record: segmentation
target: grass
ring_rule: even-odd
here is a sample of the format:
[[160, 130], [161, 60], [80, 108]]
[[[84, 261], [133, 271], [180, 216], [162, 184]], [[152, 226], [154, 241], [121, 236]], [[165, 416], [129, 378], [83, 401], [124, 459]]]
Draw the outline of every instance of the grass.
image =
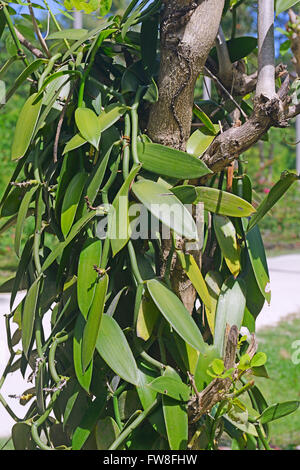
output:
[[[270, 405], [279, 402], [294, 400], [300, 400], [300, 364], [293, 363], [292, 357], [296, 352], [292, 345], [296, 340], [300, 340], [300, 317], [293, 316], [289, 316], [286, 320], [280, 323], [275, 327], [267, 327], [259, 331], [257, 335], [260, 350], [265, 352], [268, 358], [267, 368], [270, 379], [257, 378], [256, 382]], [[281, 448], [290, 448], [300, 445], [300, 408], [295, 413], [280, 419], [273, 422], [270, 427], [272, 439], [270, 443]], [[300, 358], [300, 354], [298, 354], [298, 359]]]

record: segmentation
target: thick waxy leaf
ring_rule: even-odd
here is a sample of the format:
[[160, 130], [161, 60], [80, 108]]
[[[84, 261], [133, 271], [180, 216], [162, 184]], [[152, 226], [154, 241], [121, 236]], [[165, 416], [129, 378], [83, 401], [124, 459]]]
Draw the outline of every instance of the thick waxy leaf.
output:
[[14, 450], [34, 450], [36, 449], [36, 445], [31, 435], [31, 427], [30, 425], [26, 423], [18, 422], [12, 427], [12, 439], [14, 446]]
[[270, 284], [269, 275], [266, 257], [262, 239], [258, 226], [257, 225], [252, 228], [252, 230], [246, 234], [246, 243], [250, 260], [256, 280], [262, 294], [269, 304], [271, 299]]
[[[230, 58], [232, 63], [233, 63], [245, 57], [251, 53], [257, 46], [257, 39], [253, 37], [249, 36], [242, 36], [244, 37], [234, 38], [227, 41], [226, 42]], [[218, 63], [216, 48], [213, 48], [210, 54], [213, 59]]]
[[106, 315], [103, 315], [96, 344], [96, 349], [100, 355], [112, 370], [124, 380], [135, 385], [138, 385], [139, 373], [134, 357], [123, 332], [118, 324], [113, 318]]
[[[101, 186], [105, 173], [110, 155], [111, 154], [112, 146], [107, 150], [104, 156], [99, 162], [92, 173], [87, 184], [87, 188], [86, 193], [90, 204], [93, 204], [99, 190]], [[101, 140], [101, 148], [102, 146], [102, 138]]]
[[[188, 417], [186, 408], [181, 402], [179, 405], [178, 401], [173, 399], [168, 396], [163, 395], [162, 399], [163, 407], [163, 411], [164, 417], [167, 433], [169, 445], [171, 450], [182, 450], [186, 449], [188, 438]], [[175, 371], [168, 367], [164, 373], [164, 377], [169, 377], [174, 378], [178, 380], [178, 376]]]
[[98, 421], [96, 427], [95, 432], [97, 448], [99, 450], [107, 450], [116, 439], [120, 433], [119, 427], [112, 417], [108, 416]]
[[108, 231], [112, 249], [114, 256], [125, 246], [129, 239], [129, 226], [128, 203], [128, 194], [130, 186], [133, 180], [137, 174], [140, 169], [140, 165], [133, 168], [120, 189], [113, 202], [109, 217], [109, 227]]
[[179, 379], [167, 376], [163, 376], [157, 378], [153, 381], [148, 384], [148, 386], [157, 392], [170, 397], [176, 400], [183, 401], [188, 401], [190, 397], [191, 391], [190, 393], [190, 388]]
[[32, 255], [33, 241], [33, 235], [27, 241], [23, 249], [22, 253], [14, 280], [13, 287], [11, 292], [10, 303], [10, 309], [12, 309], [16, 297], [19, 290], [22, 290], [22, 281], [29, 264]]
[[298, 401], [288, 401], [286, 402], [278, 403], [270, 406], [263, 411], [259, 418], [258, 418], [261, 424], [264, 424], [275, 420], [285, 416], [292, 413], [297, 410], [300, 404], [300, 402]]
[[88, 142], [87, 141], [84, 137], [79, 134], [75, 134], [67, 143], [64, 149], [63, 154], [63, 155], [77, 148], [78, 148], [84, 144]]
[[82, 366], [84, 371], [85, 371], [93, 357], [103, 313], [109, 278], [105, 273], [99, 280], [96, 285], [94, 298], [88, 316], [86, 325], [84, 330], [82, 344]]
[[194, 376], [195, 383], [198, 391], [201, 392], [214, 378], [208, 374], [207, 370], [212, 362], [216, 359], [220, 357], [216, 347], [212, 345], [213, 346], [206, 345], [206, 350], [204, 354], [199, 354], [199, 355]]
[[85, 225], [97, 214], [93, 211], [87, 214], [75, 223], [65, 241], [58, 244], [46, 259], [42, 266], [42, 271], [44, 272], [57, 258], [57, 257], [61, 255], [63, 251]]
[[78, 305], [83, 316], [87, 318], [89, 310], [93, 301], [96, 285], [98, 275], [94, 267], [100, 265], [102, 249], [102, 244], [101, 240], [93, 238], [88, 238], [84, 244], [79, 258], [77, 282], [77, 293]]
[[[22, 84], [31, 75], [44, 63], [44, 59], [38, 59], [33, 62], [24, 70], [22, 72], [16, 79], [14, 82], [13, 86], [10, 88], [6, 94], [6, 104], [8, 101]], [[32, 98], [31, 103], [33, 103], [36, 97], [36, 95]], [[0, 103], [0, 108], [2, 107]]]
[[98, 117], [99, 125], [100, 123], [101, 132], [105, 131], [107, 129], [120, 119], [121, 116], [126, 112], [127, 108], [123, 105], [118, 103], [115, 103], [108, 106], [102, 111]]
[[57, 31], [53, 33], [50, 34], [47, 38], [48, 40], [57, 39], [77, 40], [78, 40], [84, 36], [85, 36], [88, 31], [89, 30], [83, 29], [64, 29], [61, 31]]
[[92, 360], [90, 363], [86, 371], [83, 373], [82, 366], [82, 343], [83, 333], [85, 325], [85, 320], [81, 314], [79, 314], [76, 321], [74, 330], [73, 343], [73, 357], [74, 367], [77, 379], [82, 388], [88, 392], [89, 394], [89, 390], [91, 382], [93, 369], [93, 365]]
[[36, 96], [36, 92], [28, 98], [23, 107], [19, 115], [16, 127], [12, 146], [12, 150], [11, 155], [13, 160], [18, 159], [24, 156], [30, 144], [40, 112], [42, 101], [42, 99], [35, 104], [33, 104]]
[[18, 257], [19, 255], [20, 257], [21, 236], [22, 238], [23, 229], [26, 217], [27, 217], [28, 209], [32, 198], [34, 194], [38, 188], [38, 186], [34, 186], [28, 191], [26, 193], [21, 203], [18, 214], [15, 235], [15, 251]]
[[231, 193], [219, 190], [214, 188], [202, 187], [198, 187], [194, 189], [196, 190], [197, 196], [194, 203], [203, 202], [206, 210], [213, 212], [217, 214], [222, 215], [233, 217], [246, 217], [250, 215], [256, 211], [253, 206], [246, 201]]
[[215, 133], [210, 133], [208, 132], [206, 133], [198, 129], [189, 137], [189, 138], [187, 142], [187, 146], [186, 148], [188, 153], [197, 157], [200, 157], [206, 150], [215, 138], [216, 137]]
[[159, 315], [159, 311], [149, 295], [145, 293], [142, 299], [139, 310], [138, 315], [136, 328], [137, 332], [137, 336], [145, 341], [146, 341], [150, 338], [157, 321]]
[[194, 104], [193, 111], [193, 112], [197, 118], [201, 120], [201, 121], [209, 132], [215, 135], [217, 134], [217, 132], [215, 126], [210, 119], [201, 109], [198, 105]]
[[179, 258], [183, 268], [196, 290], [199, 296], [205, 305], [210, 311], [211, 308], [211, 299], [205, 281], [199, 268], [193, 256], [189, 253], [184, 253], [177, 250], [177, 255]]
[[215, 322], [214, 343], [221, 357], [223, 357], [224, 349], [224, 337], [227, 325], [230, 327], [234, 325], [240, 330], [242, 324], [246, 302], [246, 288], [243, 280], [239, 279], [235, 280], [231, 277], [224, 282], [220, 294], [217, 305]]
[[299, 179], [298, 174], [288, 172], [284, 172], [281, 177], [281, 178], [272, 188], [268, 194], [262, 202], [258, 207], [256, 213], [250, 220], [247, 230], [249, 232], [264, 216], [275, 204], [285, 193], [294, 182]]
[[138, 153], [140, 161], [143, 165], [143, 168], [154, 173], [164, 176], [180, 179], [180, 180], [184, 179], [197, 178], [210, 173], [212, 173], [202, 161], [190, 154], [158, 144], [152, 143], [140, 143], [138, 145]]
[[238, 275], [241, 269], [240, 258], [240, 253], [238, 247], [236, 235], [236, 231], [234, 226], [230, 219], [224, 216], [214, 215], [213, 221], [216, 237], [227, 265], [229, 269], [234, 276]]
[[211, 306], [210, 309], [206, 309], [206, 314], [209, 326], [212, 334], [214, 335], [215, 318], [217, 303], [221, 288], [223, 283], [223, 279], [220, 273], [216, 271], [210, 271], [205, 275], [205, 280], [209, 294], [210, 298], [210, 302]]
[[36, 313], [36, 309], [38, 300], [39, 290], [41, 278], [37, 278], [34, 282], [29, 289], [25, 299], [22, 315], [22, 339], [23, 351], [26, 357], [27, 356], [31, 341], [32, 337]]
[[278, 15], [284, 11], [287, 10], [298, 3], [299, 3], [299, 0], [276, 0], [275, 5], [276, 15]]
[[61, 226], [62, 232], [65, 238], [68, 234], [71, 228], [75, 218], [77, 209], [81, 198], [83, 189], [87, 178], [86, 172], [80, 172], [73, 177], [70, 183], [67, 188], [62, 205], [61, 216]]
[[180, 236], [182, 236], [190, 240], [198, 240], [197, 227], [191, 215], [175, 195], [164, 186], [162, 184], [154, 182], [150, 180], [143, 179], [133, 184], [132, 190], [135, 195], [155, 217], [163, 222], [168, 227]]
[[85, 414], [79, 426], [76, 428], [72, 437], [72, 450], [80, 450], [88, 438], [95, 426], [98, 420], [99, 415], [105, 406], [106, 400], [106, 390], [103, 390], [101, 394], [92, 402]]
[[204, 350], [204, 341], [198, 327], [191, 316], [188, 311], [178, 297], [162, 283], [154, 279], [147, 281], [147, 288], [155, 304], [165, 318], [183, 339], [198, 351], [203, 352]]
[[141, 28], [141, 45], [142, 61], [146, 72], [150, 77], [154, 75], [155, 70], [156, 54], [157, 43], [158, 29], [158, 15], [154, 15], [149, 17], [149, 19], [143, 22]]
[[75, 118], [76, 124], [83, 138], [84, 138], [96, 148], [98, 148], [101, 134], [101, 129], [98, 118], [94, 111], [90, 109], [86, 108], [77, 108], [75, 114]]

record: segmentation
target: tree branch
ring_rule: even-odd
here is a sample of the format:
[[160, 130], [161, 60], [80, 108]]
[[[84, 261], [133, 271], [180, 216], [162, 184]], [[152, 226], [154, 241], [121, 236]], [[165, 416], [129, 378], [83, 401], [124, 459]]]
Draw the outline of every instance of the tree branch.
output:
[[264, 95], [271, 100], [276, 95], [275, 86], [275, 62], [274, 39], [274, 0], [258, 0], [258, 77], [256, 89], [256, 96]]

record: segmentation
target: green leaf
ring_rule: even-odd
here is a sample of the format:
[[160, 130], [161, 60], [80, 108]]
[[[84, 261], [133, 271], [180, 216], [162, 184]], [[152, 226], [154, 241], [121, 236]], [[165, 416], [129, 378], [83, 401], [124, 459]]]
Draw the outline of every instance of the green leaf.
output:
[[250, 220], [247, 230], [249, 232], [264, 216], [275, 204], [285, 193], [294, 182], [300, 178], [297, 174], [289, 172], [284, 172], [281, 176], [280, 180], [275, 184], [259, 206], [258, 207], [256, 213]]
[[260, 367], [264, 365], [267, 361], [267, 357], [265, 353], [263, 352], [259, 352], [255, 354], [251, 360], [251, 364], [250, 362], [251, 367]]
[[31, 202], [31, 200], [34, 194], [38, 188], [37, 184], [36, 186], [32, 187], [29, 191], [27, 191], [21, 203], [18, 214], [15, 235], [15, 240], [14, 244], [15, 248], [15, 251], [18, 257], [20, 256], [21, 239], [23, 231], [24, 223], [28, 213], [29, 206]]
[[84, 390], [89, 394], [89, 390], [92, 378], [93, 368], [93, 362], [91, 361], [86, 371], [82, 371], [82, 341], [84, 328], [86, 323], [84, 317], [80, 314], [78, 314], [77, 319], [75, 324], [73, 340], [73, 358], [74, 366], [76, 377], [79, 383]]
[[149, 19], [143, 22], [141, 28], [141, 47], [142, 61], [146, 72], [149, 76], [153, 76], [155, 71], [156, 59], [157, 38], [159, 29], [158, 26], [158, 15], [154, 15], [149, 17]]
[[88, 31], [89, 30], [83, 29], [63, 29], [63, 30], [52, 33], [47, 37], [47, 40], [60, 39], [74, 40], [78, 40], [85, 36]]
[[[22, 72], [16, 79], [14, 82], [13, 86], [10, 88], [6, 94], [6, 104], [10, 98], [11, 98], [16, 91], [26, 80], [32, 74], [45, 63], [45, 59], [38, 59], [33, 62], [24, 70]], [[35, 95], [31, 102], [33, 103], [35, 99], [36, 95], [35, 93]]]
[[[257, 46], [257, 40], [255, 37], [247, 36], [242, 36], [242, 37], [230, 39], [226, 43], [228, 50], [231, 62], [233, 63], [237, 61], [242, 59], [250, 54]], [[215, 61], [218, 65], [218, 59], [217, 55], [216, 48], [213, 48], [210, 55]]]
[[232, 327], [230, 326], [236, 325], [238, 330], [240, 330], [242, 323], [246, 301], [245, 293], [246, 291], [244, 282], [240, 279], [233, 280], [235, 279], [231, 277], [224, 282], [221, 290], [217, 305], [215, 322], [214, 339], [214, 343], [221, 357], [223, 357], [224, 349], [224, 338], [227, 326]]
[[163, 222], [167, 226], [180, 236], [182, 236], [190, 240], [198, 240], [198, 234], [196, 225], [191, 215], [175, 195], [162, 184], [151, 181], [152, 180], [141, 179], [140, 181], [133, 183], [132, 190], [135, 195], [155, 217]]
[[192, 133], [187, 142], [187, 144], [186, 149], [188, 153], [197, 157], [200, 157], [206, 150], [210, 145], [215, 138], [216, 137], [215, 133], [206, 133], [199, 129], [198, 129]]
[[215, 359], [219, 357], [219, 355], [215, 347], [215, 346], [206, 344], [205, 353], [199, 355], [195, 370], [194, 377], [195, 383], [198, 391], [201, 392], [213, 379], [207, 372], [209, 366], [213, 361]]
[[[98, 192], [100, 188], [105, 175], [105, 173], [109, 159], [113, 146], [113, 144], [107, 151], [102, 159], [98, 163], [91, 174], [89, 179], [87, 183], [87, 187], [86, 192], [90, 204], [93, 204], [96, 198]], [[101, 148], [102, 146], [102, 138], [101, 140]]]
[[288, 401], [286, 402], [278, 403], [270, 406], [264, 410], [261, 414], [258, 419], [259, 420], [261, 424], [265, 424], [285, 416], [292, 413], [297, 410], [300, 404], [300, 402], [298, 401]]
[[211, 364], [211, 367], [213, 371], [216, 375], [221, 375], [223, 372], [225, 367], [224, 365], [224, 361], [221, 359], [215, 358]]
[[138, 142], [138, 153], [140, 161], [143, 165], [143, 168], [154, 173], [164, 176], [180, 179], [180, 180], [194, 178], [198, 178], [211, 172], [205, 164], [199, 159], [185, 152], [179, 151], [163, 145], [152, 143], [144, 143]]
[[209, 132], [215, 135], [219, 132], [216, 130], [215, 126], [210, 119], [201, 109], [198, 105], [194, 104], [193, 108], [193, 112], [198, 119], [202, 122]]
[[103, 16], [107, 15], [111, 8], [112, 4], [112, 0], [101, 0], [100, 5], [100, 11], [99, 9], [100, 16]]
[[139, 375], [138, 369], [134, 357], [123, 332], [118, 324], [113, 318], [106, 315], [103, 315], [96, 344], [97, 351], [111, 369], [124, 380], [135, 385], [138, 385]]
[[201, 352], [205, 351], [204, 341], [200, 331], [190, 314], [178, 297], [162, 283], [154, 279], [147, 281], [147, 288], [155, 304], [165, 318], [170, 324], [184, 340], [197, 350]]
[[67, 143], [64, 149], [63, 154], [63, 155], [75, 149], [80, 147], [86, 143], [87, 143], [87, 140], [83, 138], [80, 134], [75, 134]]
[[152, 389], [161, 394], [166, 395], [176, 400], [181, 401], [187, 402], [189, 400], [191, 392], [189, 387], [180, 380], [181, 379], [166, 376], [162, 376], [155, 379], [147, 385]]
[[68, 186], [63, 200], [61, 214], [61, 226], [62, 232], [65, 238], [66, 238], [71, 228], [74, 221], [79, 203], [80, 202], [84, 186], [87, 178], [87, 174], [82, 171], [75, 175], [72, 179]]
[[84, 318], [86, 319], [94, 297], [97, 279], [98, 275], [94, 268], [95, 265], [100, 266], [101, 255], [102, 251], [102, 244], [101, 240], [93, 238], [88, 238], [83, 245], [79, 258], [77, 281], [77, 296], [79, 308]]
[[112, 205], [112, 209], [109, 213], [108, 231], [108, 235], [110, 239], [113, 255], [114, 256], [127, 244], [130, 235], [129, 230], [128, 198], [128, 194], [130, 186], [135, 177], [140, 169], [140, 166], [134, 166], [121, 187], [114, 200]]
[[98, 420], [99, 416], [104, 408], [106, 403], [106, 391], [105, 388], [99, 396], [91, 403], [82, 420], [79, 426], [77, 426], [72, 437], [72, 450], [80, 450], [88, 438], [95, 426]]
[[27, 357], [32, 337], [35, 319], [39, 292], [41, 278], [37, 278], [31, 286], [28, 291], [25, 299], [24, 304], [22, 315], [22, 339], [23, 351], [26, 357]]
[[241, 269], [239, 248], [237, 243], [237, 239], [235, 227], [231, 221], [228, 217], [218, 215], [214, 215], [213, 219], [213, 223], [216, 236], [219, 245], [227, 265], [230, 271], [234, 276], [238, 275]]
[[[171, 398], [167, 396], [163, 395], [162, 399], [163, 411], [169, 445], [171, 450], [185, 450], [187, 446], [188, 438], [188, 417], [186, 407], [183, 403], [178, 404], [178, 401]], [[174, 370], [174, 373], [171, 368], [167, 368], [165, 372], [164, 377], [178, 377]]]
[[275, 7], [276, 14], [277, 16], [284, 11], [287, 10], [298, 3], [299, 3], [299, 0], [276, 0]]
[[177, 255], [185, 272], [191, 281], [197, 292], [200, 298], [203, 302], [208, 310], [212, 309], [211, 308], [211, 299], [205, 281], [199, 268], [193, 256], [189, 253], [184, 253], [177, 250]]
[[197, 187], [196, 189], [197, 196], [193, 204], [197, 204], [199, 202], [203, 202], [205, 209], [211, 212], [221, 215], [232, 217], [246, 217], [250, 215], [255, 212], [254, 207], [245, 200], [231, 193], [213, 188], [205, 187]]
[[57, 257], [61, 255], [63, 251], [68, 245], [76, 236], [79, 232], [90, 220], [97, 215], [95, 210], [85, 215], [75, 223], [65, 241], [58, 244], [48, 256], [44, 262], [42, 266], [43, 273], [57, 258]]
[[99, 450], [107, 450], [116, 439], [120, 433], [119, 427], [112, 417], [106, 416], [105, 418], [98, 421], [95, 429], [95, 433], [97, 448]]
[[98, 118], [95, 112], [88, 108], [77, 108], [75, 112], [75, 121], [81, 135], [85, 139], [92, 145], [97, 149], [99, 145], [101, 133], [101, 129]]
[[126, 112], [127, 108], [127, 107], [123, 105], [118, 103], [114, 103], [114, 104], [109, 105], [102, 111], [98, 117], [98, 119], [100, 126], [101, 132], [103, 132], [110, 127], [119, 120], [122, 115]]
[[270, 284], [269, 275], [266, 257], [263, 243], [259, 229], [257, 225], [255, 225], [250, 232], [247, 233], [246, 238], [246, 243], [250, 260], [257, 283], [262, 294], [269, 304], [271, 299]]
[[31, 435], [31, 426], [28, 424], [24, 422], [19, 422], [15, 424], [14, 424], [12, 428], [12, 439], [15, 451], [16, 450], [34, 450], [36, 449], [36, 445]]
[[13, 160], [19, 159], [24, 156], [30, 144], [36, 125], [39, 116], [42, 103], [42, 100], [35, 104], [33, 104], [36, 96], [36, 92], [28, 98], [19, 114], [16, 126], [12, 147], [11, 156]]
[[102, 276], [101, 276], [96, 285], [94, 297], [88, 316], [85, 328], [84, 328], [82, 344], [82, 366], [84, 371], [85, 371], [93, 357], [99, 332], [102, 317], [104, 309], [105, 301], [108, 285], [109, 279], [106, 273]]
[[206, 314], [208, 322], [212, 335], [214, 335], [215, 319], [217, 303], [221, 288], [223, 283], [223, 279], [220, 273], [216, 271], [209, 271], [205, 277], [206, 286], [209, 293], [211, 306], [210, 309], [206, 309]]
[[159, 311], [156, 306], [147, 292], [143, 296], [140, 306], [138, 314], [136, 326], [137, 336], [145, 341], [147, 341], [151, 336], [159, 315]]
[[27, 239], [27, 240], [23, 249], [22, 253], [14, 280], [13, 288], [12, 289], [10, 299], [10, 309], [12, 309], [16, 297], [19, 290], [22, 290], [22, 281], [31, 259], [34, 237], [32, 236]]

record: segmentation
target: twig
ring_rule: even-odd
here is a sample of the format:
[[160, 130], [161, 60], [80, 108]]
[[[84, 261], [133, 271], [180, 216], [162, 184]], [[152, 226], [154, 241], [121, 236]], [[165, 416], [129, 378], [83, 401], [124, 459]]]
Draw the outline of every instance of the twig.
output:
[[42, 51], [33, 45], [20, 33], [16, 27], [14, 27], [17, 37], [22, 45], [27, 48], [30, 52], [38, 58], [45, 58], [45, 57]]
[[53, 160], [55, 164], [57, 161], [58, 145], [61, 132], [61, 130], [67, 107], [73, 94], [74, 88], [74, 84], [71, 88], [60, 115], [56, 131], [53, 150]]
[[233, 97], [230, 92], [226, 89], [216, 75], [215, 75], [205, 66], [204, 68], [206, 73], [215, 81], [217, 82], [217, 83], [224, 92], [225, 93], [226, 93], [229, 98], [235, 105], [239, 110], [245, 119], [247, 120], [247, 116], [235, 99]]
[[32, 6], [31, 1], [29, 0], [27, 0], [29, 10], [33, 25], [35, 32], [42, 47], [45, 53], [48, 58], [51, 58], [51, 54], [50, 53], [47, 45], [42, 35], [37, 23]]

